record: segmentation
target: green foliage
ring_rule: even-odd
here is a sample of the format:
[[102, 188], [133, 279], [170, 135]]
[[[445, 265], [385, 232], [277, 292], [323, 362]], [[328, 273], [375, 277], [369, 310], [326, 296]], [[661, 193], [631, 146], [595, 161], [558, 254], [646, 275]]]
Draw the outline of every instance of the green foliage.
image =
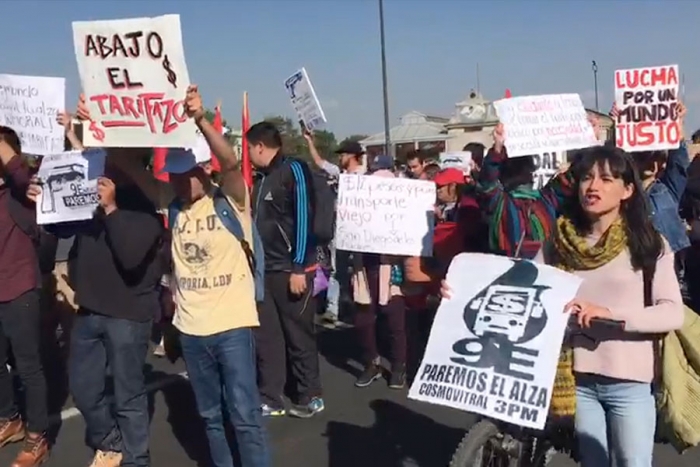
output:
[[[300, 126], [290, 118], [278, 115], [276, 116], [268, 116], [264, 120], [275, 124], [281, 133], [283, 146], [282, 150], [284, 154], [299, 156], [303, 159], [310, 160], [310, 156], [307, 143], [301, 132]], [[334, 156], [334, 152], [338, 145], [334, 133], [329, 131], [321, 130], [314, 133], [315, 144], [322, 157], [331, 158]]]

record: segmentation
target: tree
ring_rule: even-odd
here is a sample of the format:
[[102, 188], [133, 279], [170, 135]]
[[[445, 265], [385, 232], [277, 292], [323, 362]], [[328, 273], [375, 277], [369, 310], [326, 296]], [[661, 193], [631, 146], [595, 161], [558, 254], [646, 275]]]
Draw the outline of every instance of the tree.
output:
[[367, 138], [368, 138], [368, 136], [363, 134], [354, 134], [349, 136], [342, 140], [342, 141], [338, 144], [342, 146], [344, 143], [351, 142], [359, 142]]
[[[222, 116], [222, 124], [224, 128], [228, 128], [230, 131], [225, 135], [227, 139], [231, 145], [235, 145], [238, 138], [233, 134], [233, 129], [228, 124], [227, 120]], [[209, 109], [205, 109], [205, 119], [213, 124], [215, 117], [215, 111]]]
[[[335, 150], [337, 149], [338, 145], [335, 135], [333, 132], [325, 130], [321, 130], [314, 132], [314, 143], [321, 157], [333, 161], [336, 159]], [[308, 153], [308, 146], [306, 149], [306, 153]]]
[[269, 116], [264, 119], [266, 121], [274, 124], [280, 132], [282, 139], [282, 151], [284, 154], [295, 155], [304, 155], [304, 153], [308, 155], [308, 151], [306, 148], [306, 142], [300, 132], [300, 131], [291, 119], [287, 117], [276, 115], [278, 116]]

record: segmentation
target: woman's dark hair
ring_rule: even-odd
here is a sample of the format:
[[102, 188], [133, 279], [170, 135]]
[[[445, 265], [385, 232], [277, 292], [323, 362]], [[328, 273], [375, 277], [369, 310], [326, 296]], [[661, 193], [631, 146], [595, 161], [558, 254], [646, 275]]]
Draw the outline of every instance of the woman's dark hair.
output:
[[[574, 180], [575, 190], [577, 194], [582, 180], [596, 165], [601, 171], [608, 169], [612, 176], [621, 180], [626, 185], [632, 185], [634, 190], [629, 199], [622, 201], [620, 213], [623, 218], [628, 239], [627, 244], [631, 258], [631, 264], [635, 270], [653, 271], [657, 261], [663, 251], [663, 244], [661, 236], [655, 229], [651, 220], [651, 213], [641, 181], [633, 160], [630, 155], [621, 149], [608, 146], [600, 146], [582, 150], [576, 154], [571, 169]], [[591, 223], [579, 201], [568, 206], [571, 218], [578, 231], [583, 234], [590, 232]]]
[[439, 172], [440, 172], [441, 168], [438, 164], [434, 163], [429, 163], [431, 164], [427, 164], [423, 169], [424, 174], [425, 173], [428, 180], [432, 181]]
[[10, 147], [17, 155], [21, 155], [22, 153], [20, 140], [16, 132], [12, 129], [8, 127], [0, 125], [0, 140], [6, 142]]
[[471, 152], [472, 161], [479, 167], [483, 166], [483, 161], [486, 150], [485, 146], [483, 144], [476, 142], [471, 142], [464, 146], [463, 151]]
[[501, 165], [501, 167], [499, 179], [505, 191], [509, 191], [524, 185], [532, 185], [534, 180], [533, 175], [536, 169], [536, 165], [532, 156], [506, 158]]
[[667, 159], [667, 151], [656, 150], [658, 151], [648, 151], [636, 152], [632, 160], [635, 167], [640, 175], [641, 176], [646, 172], [655, 170], [657, 163], [659, 170]]

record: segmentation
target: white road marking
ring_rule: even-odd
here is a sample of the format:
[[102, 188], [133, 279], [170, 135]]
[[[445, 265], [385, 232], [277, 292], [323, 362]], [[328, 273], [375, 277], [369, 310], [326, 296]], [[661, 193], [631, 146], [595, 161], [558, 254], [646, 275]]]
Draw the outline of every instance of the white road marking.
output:
[[[188, 380], [188, 376], [187, 372], [180, 372], [180, 373], [157, 379], [146, 386], [146, 393], [150, 393], [156, 391], [176, 382], [183, 380]], [[62, 422], [81, 415], [80, 411], [75, 407], [71, 407], [63, 410], [60, 414], [57, 414], [50, 417], [49, 421], [51, 425], [56, 425]]]

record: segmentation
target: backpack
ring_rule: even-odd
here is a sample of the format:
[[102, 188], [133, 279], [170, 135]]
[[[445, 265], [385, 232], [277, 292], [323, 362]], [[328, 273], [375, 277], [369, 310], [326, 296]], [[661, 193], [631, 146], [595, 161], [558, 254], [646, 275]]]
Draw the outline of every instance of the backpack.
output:
[[[313, 191], [313, 223], [312, 227], [317, 246], [324, 246], [329, 244], [333, 240], [335, 231], [335, 218], [336, 214], [335, 203], [336, 196], [333, 188], [329, 185], [327, 177], [321, 172], [317, 171], [311, 171], [311, 184]], [[302, 162], [293, 158], [289, 158], [290, 165], [296, 184], [305, 184], [304, 170], [302, 166]]]
[[[216, 213], [224, 227], [239, 241], [247, 259], [250, 268], [254, 278], [255, 288], [255, 298], [256, 302], [261, 303], [264, 298], [264, 254], [263, 245], [254, 222], [252, 225], [253, 249], [251, 250], [249, 243], [246, 241], [242, 226], [235, 214], [232, 213], [233, 209], [228, 200], [221, 190], [217, 189], [214, 194], [214, 208]], [[168, 207], [168, 223], [171, 230], [175, 224], [175, 221], [182, 207], [182, 203], [179, 199], [175, 199]]]

